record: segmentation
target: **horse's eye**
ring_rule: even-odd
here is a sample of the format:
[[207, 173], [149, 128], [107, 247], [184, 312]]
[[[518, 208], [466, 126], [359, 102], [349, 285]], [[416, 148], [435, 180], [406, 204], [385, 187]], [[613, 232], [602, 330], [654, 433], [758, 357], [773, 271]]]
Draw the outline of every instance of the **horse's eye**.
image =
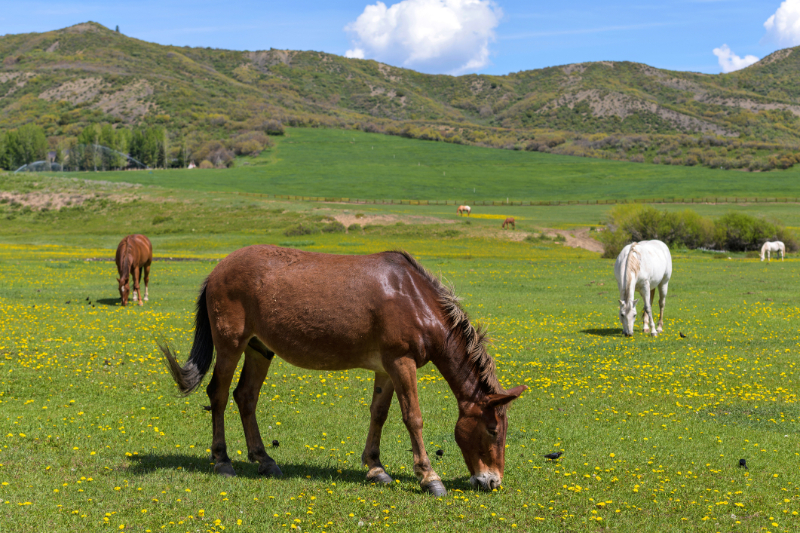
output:
[[488, 434], [494, 438], [496, 438], [498, 434], [496, 430], [492, 429], [487, 429]]

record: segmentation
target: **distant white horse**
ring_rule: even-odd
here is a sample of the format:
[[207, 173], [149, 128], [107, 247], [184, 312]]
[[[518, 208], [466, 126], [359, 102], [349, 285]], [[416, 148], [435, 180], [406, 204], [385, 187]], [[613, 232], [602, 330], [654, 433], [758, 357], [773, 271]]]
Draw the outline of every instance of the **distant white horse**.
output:
[[[650, 333], [654, 336], [663, 331], [663, 317], [668, 286], [672, 271], [671, 256], [667, 246], [662, 241], [652, 240], [629, 244], [623, 249], [615, 262], [615, 273], [620, 293], [620, 318], [623, 328], [623, 333], [627, 336], [633, 336], [637, 299], [633, 299], [637, 290], [644, 299], [644, 333]], [[656, 285], [659, 291], [660, 317], [657, 328], [654, 322], [651, 304], [655, 293]]]
[[465, 212], [469, 218], [471, 211], [471, 207], [467, 205], [462, 205], [458, 207], [457, 212], [460, 216], [461, 215]]
[[780, 252], [781, 260], [784, 260], [785, 248], [784, 242], [778, 241], [769, 242], [765, 242], [761, 249], [760, 256], [762, 263], [765, 259], [765, 253], [768, 260], [770, 260], [770, 252]]

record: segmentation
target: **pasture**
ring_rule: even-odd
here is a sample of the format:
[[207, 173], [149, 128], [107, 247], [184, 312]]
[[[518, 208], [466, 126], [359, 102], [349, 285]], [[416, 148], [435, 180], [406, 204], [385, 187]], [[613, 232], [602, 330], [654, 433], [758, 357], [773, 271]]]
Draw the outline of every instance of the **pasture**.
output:
[[[75, 200], [59, 210], [0, 204], [0, 525], [0, 530], [249, 531], [453, 530], [488, 531], [793, 531], [800, 528], [800, 411], [798, 395], [798, 258], [764, 263], [744, 255], [675, 251], [663, 334], [655, 339], [642, 336], [640, 319], [634, 338], [622, 337], [612, 260], [546, 240], [518, 241], [513, 237], [545, 227], [570, 229], [600, 223], [605, 206], [483, 208], [460, 220], [453, 206], [389, 206], [276, 202], [238, 194], [232, 183], [226, 192], [206, 193], [252, 166], [226, 171], [207, 171], [216, 181], [207, 186], [195, 171], [169, 172], [175, 188], [121, 183], [149, 173], [80, 175], [103, 183], [51, 177], [2, 176], [3, 190], [18, 199]], [[220, 258], [241, 245], [268, 243], [334, 253], [371, 253], [398, 247], [409, 251], [433, 272], [454, 285], [472, 319], [489, 327], [501, 382], [507, 388], [524, 383], [530, 387], [511, 407], [503, 487], [492, 493], [476, 493], [452, 435], [458, 409], [445, 382], [431, 364], [418, 371], [426, 447], [450, 494], [440, 500], [421, 493], [412, 470], [408, 436], [395, 401], [383, 432], [382, 461], [397, 482], [389, 488], [366, 484], [360, 461], [369, 421], [372, 374], [366, 371], [318, 372], [295, 368], [276, 358], [261, 391], [258, 417], [266, 444], [276, 439], [280, 446], [268, 450], [285, 473], [282, 479], [261, 479], [247, 457], [242, 428], [232, 398], [226, 417], [228, 449], [239, 477], [226, 479], [213, 475], [209, 457], [211, 425], [204, 390], [179, 398], [154, 341], [163, 335], [185, 361], [193, 334], [194, 304], [200, 283]], [[113, 256], [120, 237], [133, 231], [148, 234], [154, 248], [149, 301], [143, 306], [120, 307]], [[286, 229], [342, 215], [390, 218], [349, 232], [286, 236]], [[793, 204], [695, 207], [711, 216], [735, 209], [777, 217], [790, 226], [800, 226]], [[499, 229], [509, 214], [517, 219], [516, 233]], [[560, 461], [545, 461], [543, 453], [564, 451]], [[757, 175], [727, 172], [724, 177]]]
[[289, 128], [285, 137], [277, 138], [276, 147], [255, 158], [239, 158], [233, 170], [193, 169], [189, 180], [184, 170], [162, 170], [127, 172], [80, 173], [81, 177], [204, 191], [233, 191], [268, 194], [375, 199], [453, 200], [459, 202], [520, 200], [549, 201], [659, 198], [756, 197], [800, 197], [799, 167], [784, 171], [756, 172], [729, 171], [697, 167], [642, 164], [448, 144], [353, 131]]

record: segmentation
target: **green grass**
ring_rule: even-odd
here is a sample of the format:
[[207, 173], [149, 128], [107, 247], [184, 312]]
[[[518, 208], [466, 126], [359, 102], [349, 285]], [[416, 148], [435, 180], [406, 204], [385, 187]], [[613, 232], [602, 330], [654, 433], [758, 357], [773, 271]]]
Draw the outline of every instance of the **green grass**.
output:
[[[203, 392], [179, 399], [153, 342], [163, 333], [185, 359], [192, 334], [193, 304], [199, 282], [214, 265], [207, 262], [155, 262], [149, 303], [142, 307], [118, 307], [112, 262], [82, 262], [89, 250], [0, 247], [2, 337], [0, 341], [0, 435], [0, 524], [17, 529], [65, 531], [96, 528], [108, 520], [109, 528], [138, 531], [281, 530], [295, 524], [307, 530], [349, 531], [359, 522], [406, 531], [432, 528], [501, 531], [517, 524], [517, 529], [682, 531], [757, 530], [796, 530], [798, 424], [796, 347], [800, 339], [793, 325], [800, 313], [800, 299], [791, 288], [797, 283], [796, 260], [767, 265], [754, 260], [721, 261], [699, 254], [676, 255], [664, 336], [626, 339], [619, 334], [612, 263], [585, 252], [551, 248], [546, 251], [515, 243], [515, 257], [467, 240], [433, 248], [426, 239], [404, 239], [402, 246], [420, 255], [427, 266], [456, 284], [472, 317], [489, 327], [502, 383], [507, 386], [526, 383], [530, 388], [511, 410], [504, 487], [495, 494], [479, 494], [468, 488], [468, 473], [451, 436], [457, 410], [447, 386], [431, 365], [420, 370], [420, 391], [427, 449], [446, 452], [434, 465], [451, 493], [440, 501], [420, 493], [412, 476], [407, 436], [395, 404], [384, 432], [382, 458], [398, 483], [389, 489], [367, 485], [359, 461], [368, 422], [369, 372], [309, 372], [276, 360], [262, 390], [259, 417], [265, 439], [281, 442], [272, 453], [287, 475], [281, 480], [260, 479], [244, 458], [246, 451], [234, 403], [228, 411], [228, 443], [239, 478], [214, 477], [208, 457], [210, 421]], [[362, 235], [363, 252], [386, 247], [382, 239]], [[546, 462], [540, 455], [557, 449], [566, 452], [560, 463]], [[743, 456], [751, 467], [746, 473], [736, 465]], [[334, 241], [318, 249], [337, 251]]]
[[277, 147], [257, 159], [241, 159], [235, 169], [160, 170], [131, 172], [79, 173], [80, 178], [119, 181], [201, 191], [233, 191], [268, 194], [371, 199], [404, 199], [473, 201], [547, 201], [667, 198], [750, 197], [800, 197], [800, 169], [755, 173], [691, 167], [642, 164], [447, 144], [352, 131], [294, 128], [277, 141]]
[[[511, 242], [496, 218], [459, 219], [449, 206], [389, 206], [276, 202], [229, 192], [215, 193], [25, 176], [4, 177], [2, 190], [32, 194], [98, 194], [82, 208], [27, 212], [4, 203], [0, 231], [0, 530], [72, 531], [104, 528], [116, 531], [273, 531], [285, 530], [350, 531], [360, 526], [392, 530], [543, 531], [795, 531], [800, 527], [798, 367], [800, 300], [796, 258], [767, 264], [741, 256], [676, 251], [662, 337], [621, 337], [612, 261], [551, 242]], [[473, 319], [488, 326], [501, 381], [507, 388], [524, 382], [531, 388], [511, 407], [504, 487], [491, 494], [474, 492], [452, 433], [458, 411], [450, 390], [431, 364], [419, 370], [419, 387], [428, 453], [442, 448], [444, 457], [432, 461], [451, 493], [440, 500], [421, 494], [412, 473], [407, 435], [395, 402], [383, 433], [382, 460], [398, 483], [387, 488], [367, 484], [359, 461], [368, 425], [369, 371], [323, 372], [298, 369], [276, 359], [262, 388], [258, 416], [264, 438], [281, 443], [271, 452], [285, 473], [284, 479], [261, 479], [249, 463], [235, 403], [227, 411], [227, 440], [238, 478], [215, 477], [208, 455], [211, 431], [204, 391], [179, 399], [154, 341], [163, 334], [185, 361], [193, 334], [193, 310], [198, 288], [218, 258], [243, 245], [268, 242], [324, 252], [364, 254], [398, 247], [410, 251], [435, 273], [453, 283]], [[153, 263], [149, 302], [143, 307], [119, 307], [112, 256], [120, 236], [133, 231], [151, 235], [156, 256], [196, 259]], [[518, 232], [545, 226], [570, 227], [603, 218], [601, 206], [564, 206], [544, 208], [487, 208], [476, 215], [520, 215]], [[371, 227], [355, 233], [284, 236], [285, 229], [342, 213], [397, 216], [407, 224]], [[702, 206], [698, 209], [760, 209], [800, 225], [790, 205]], [[546, 462], [542, 454], [563, 449], [560, 462]], [[415, 216], [441, 220], [420, 225]], [[746, 457], [749, 471], [736, 466]]]

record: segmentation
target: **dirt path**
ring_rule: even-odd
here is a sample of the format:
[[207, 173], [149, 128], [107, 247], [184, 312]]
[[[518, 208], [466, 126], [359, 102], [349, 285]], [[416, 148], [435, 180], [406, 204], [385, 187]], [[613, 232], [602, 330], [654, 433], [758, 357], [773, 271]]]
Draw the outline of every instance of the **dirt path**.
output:
[[339, 213], [330, 215], [336, 220], [341, 222], [346, 228], [353, 224], [358, 224], [362, 226], [371, 225], [392, 225], [398, 222], [402, 222], [406, 224], [452, 224], [456, 221], [427, 216], [405, 216], [388, 214], [384, 215], [369, 215], [365, 214], [359, 217], [354, 214], [348, 214]]
[[[572, 230], [564, 230], [548, 228], [542, 228], [541, 232], [551, 238], [559, 235], [565, 238], [564, 246], [581, 248], [598, 253], [603, 253], [604, 249], [602, 244], [590, 236], [589, 228], [580, 228]], [[516, 241], [523, 241], [531, 233], [519, 231], [517, 232], [511, 231], [506, 231], [507, 238]]]

